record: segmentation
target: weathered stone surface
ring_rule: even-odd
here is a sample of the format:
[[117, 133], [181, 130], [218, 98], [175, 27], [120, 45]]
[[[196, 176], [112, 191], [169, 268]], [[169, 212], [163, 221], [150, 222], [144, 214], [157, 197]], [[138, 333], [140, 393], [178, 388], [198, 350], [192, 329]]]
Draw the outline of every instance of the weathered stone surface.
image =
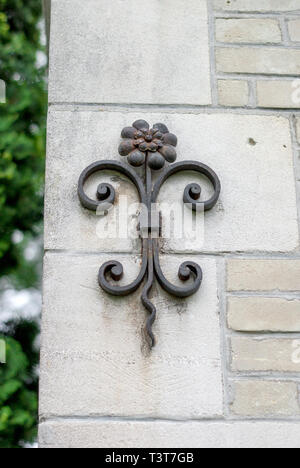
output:
[[[118, 195], [114, 208], [105, 216], [98, 215], [94, 212], [86, 210], [81, 206], [77, 192], [78, 181], [81, 173], [87, 166], [98, 160], [111, 159], [119, 161], [126, 161], [118, 155], [118, 147], [121, 131], [127, 121], [125, 114], [119, 125], [115, 123], [116, 117], [114, 113], [101, 114], [81, 112], [50, 112], [48, 123], [48, 151], [46, 177], [45, 236], [45, 249], [64, 249], [90, 251], [102, 251], [129, 252], [139, 249], [139, 242], [137, 238], [137, 214], [140, 207], [135, 205], [139, 202], [137, 191], [129, 179], [118, 174], [105, 171], [91, 177], [86, 185], [86, 191], [89, 196], [96, 199], [96, 192], [98, 184], [106, 181], [113, 185]], [[124, 204], [132, 208], [127, 212]]]
[[52, 0], [52, 11], [49, 102], [120, 103], [179, 104], [211, 104], [207, 11], [207, 0], [189, 0], [189, 7], [181, 0], [126, 0], [126, 8], [123, 0], [61, 0]]
[[[160, 113], [147, 113], [146, 117], [149, 122], [165, 122], [178, 137], [178, 161], [197, 160], [209, 165], [221, 177], [222, 191], [218, 205], [205, 216], [204, 231], [204, 242], [202, 232], [194, 236], [188, 228], [176, 238], [165, 240], [164, 247], [166, 251], [192, 252], [215, 251], [250, 251], [254, 250], [283, 251], [293, 251], [298, 245], [298, 231], [292, 148], [288, 119], [278, 117], [220, 114], [216, 115]], [[60, 249], [94, 251], [140, 251], [136, 240], [114, 238], [110, 233], [108, 239], [99, 239], [96, 234], [102, 235], [106, 224], [113, 230], [116, 207], [106, 218], [102, 219], [82, 208], [77, 196], [77, 183], [81, 171], [94, 161], [105, 159], [126, 160], [118, 155], [117, 149], [122, 128], [143, 117], [143, 113], [125, 112], [100, 112], [96, 110], [78, 112], [50, 110], [49, 118], [45, 226], [45, 249]], [[210, 196], [212, 189], [205, 180], [196, 174], [185, 173], [169, 179], [162, 188], [159, 197], [160, 207], [164, 214], [163, 229], [166, 236], [172, 223], [170, 219], [170, 210], [174, 205], [177, 215], [182, 207], [183, 192], [187, 184], [199, 181], [203, 187], [203, 199]], [[131, 184], [114, 177], [112, 183], [120, 187], [119, 195], [128, 195], [129, 204], [139, 200]], [[135, 233], [137, 206], [129, 216], [133, 233]], [[92, 185], [87, 187], [90, 194], [94, 193], [101, 178], [95, 176]], [[278, 186], [283, 188], [282, 196], [278, 197]], [[126, 228], [126, 218], [120, 227]], [[186, 226], [181, 220], [179, 226]], [[201, 213], [198, 218], [201, 222]]]
[[296, 42], [300, 42], [300, 19], [297, 19], [289, 21], [288, 25], [290, 38], [291, 40]]
[[299, 291], [300, 287], [299, 281], [300, 273], [300, 260], [296, 259], [283, 259], [279, 260], [271, 259], [230, 259], [227, 264], [227, 271], [228, 275], [227, 286], [229, 291], [271, 291], [275, 290], [286, 291]]
[[295, 76], [300, 74], [300, 50], [296, 49], [289, 49], [269, 47], [262, 48], [244, 47], [241, 48], [221, 47], [216, 48], [216, 56], [217, 70], [221, 72], [228, 73], [270, 74], [285, 75], [291, 75]]
[[237, 107], [242, 107], [247, 105], [249, 100], [249, 90], [247, 81], [239, 80], [218, 80], [219, 104], [224, 106]]
[[245, 338], [234, 337], [231, 339], [232, 353], [232, 371], [267, 371], [290, 372], [300, 372], [300, 341], [291, 339], [277, 339]]
[[300, 413], [299, 402], [298, 384], [294, 382], [266, 381], [249, 380], [247, 381], [237, 381], [233, 383], [234, 400], [231, 406], [233, 413], [242, 416], [265, 417], [271, 417], [295, 416]]
[[300, 0], [213, 0], [213, 4], [215, 9], [220, 9], [224, 10], [248, 12], [262, 12], [291, 11], [300, 10]]
[[[158, 343], [150, 354], [142, 334], [147, 316], [140, 299], [141, 291], [125, 298], [116, 298], [103, 293], [97, 283], [98, 268], [106, 261], [113, 259], [114, 255], [65, 255], [48, 253], [45, 258], [44, 281], [44, 305], [41, 361], [40, 412], [42, 418], [49, 416], [110, 416], [188, 419], [223, 415], [223, 405], [219, 318], [215, 261], [200, 257], [190, 257], [202, 266], [204, 273], [203, 287], [196, 295], [188, 299], [176, 299], [153, 288], [153, 301], [157, 307], [157, 319], [154, 329]], [[137, 276], [139, 269], [139, 258], [118, 255], [116, 259], [124, 264], [124, 278], [121, 284], [127, 284]], [[162, 267], [169, 280], [176, 280], [179, 265], [187, 258], [168, 256], [162, 259]]]
[[298, 142], [300, 143], [300, 118], [297, 118], [296, 121], [296, 134]]
[[296, 88], [294, 84], [296, 82], [289, 80], [283, 80], [285, 81], [277, 80], [265, 80], [257, 82], [257, 92], [258, 106], [268, 108], [300, 108], [300, 100], [298, 96]]
[[290, 300], [279, 298], [247, 297], [248, 298], [232, 297], [228, 301], [228, 327], [237, 331], [260, 331], [283, 332], [300, 332], [300, 300]]
[[280, 43], [282, 40], [281, 31], [277, 20], [265, 19], [232, 19], [216, 19], [216, 37], [217, 41], [227, 43]]
[[[289, 119], [261, 111], [259, 117], [240, 111], [213, 114], [202, 106], [211, 105], [209, 40], [207, 4], [222, 12], [216, 20], [218, 99], [215, 104], [228, 107], [254, 106], [254, 85], [257, 80], [257, 106], [261, 108], [299, 108], [293, 96], [299, 97], [295, 77], [300, 75], [299, 14], [276, 15], [275, 12], [300, 11], [300, 0], [89, 0], [52, 0], [52, 28], [50, 70], [50, 103], [49, 127], [46, 195], [44, 304], [40, 385], [41, 447], [117, 447], [300, 448], [299, 421], [279, 423], [279, 418], [299, 418], [300, 341], [282, 333], [300, 332], [299, 293], [300, 260], [283, 260], [299, 250], [299, 229], [296, 204], [293, 150]], [[205, 222], [195, 237], [188, 227], [182, 235], [170, 239], [167, 233], [180, 211], [184, 186], [194, 181], [202, 184], [202, 198], [208, 198], [211, 188], [206, 180], [190, 173], [173, 177], [161, 190], [159, 207], [163, 213], [162, 266], [169, 280], [175, 280], [179, 264], [189, 258], [198, 262], [205, 272], [202, 288], [194, 297], [182, 300], [171, 297], [155, 285], [151, 295], [159, 313], [154, 328], [158, 346], [149, 354], [143, 330], [148, 315], [141, 304], [141, 290], [126, 298], [114, 298], [103, 293], [97, 282], [97, 272], [103, 262], [116, 258], [125, 266], [124, 284], [136, 278], [140, 267], [140, 245], [136, 231], [138, 219], [137, 193], [132, 183], [114, 173], [97, 174], [85, 185], [89, 195], [94, 196], [99, 183], [106, 180], [116, 188], [117, 198], [114, 208], [104, 219], [82, 208], [77, 197], [77, 181], [82, 170], [96, 160], [112, 159], [125, 162], [118, 154], [120, 130], [143, 116], [152, 123], [163, 121], [178, 135], [178, 161], [198, 160], [212, 167], [221, 178], [222, 192], [217, 207], [205, 216]], [[228, 266], [228, 325], [231, 329], [222, 345], [219, 317], [226, 255], [245, 260], [230, 260]], [[279, 32], [284, 20], [295, 45], [286, 46], [286, 30]], [[234, 332], [278, 332], [282, 335], [243, 334]], [[276, 421], [244, 421], [248, 418], [276, 418]], [[126, 214], [122, 200], [125, 195], [131, 210]], [[265, 258], [283, 258], [279, 260], [249, 260], [261, 257], [262, 251]], [[237, 11], [273, 14], [238, 15]], [[296, 118], [298, 140], [300, 144], [300, 119]], [[222, 354], [228, 346], [231, 362]], [[131, 236], [126, 235], [128, 224]]]
[[300, 448], [300, 426], [298, 422], [243, 422], [236, 421], [232, 422], [191, 422], [187, 423], [173, 422], [157, 422], [119, 421], [88, 422], [79, 420], [70, 422], [52, 422], [40, 424], [40, 446], [46, 448], [56, 447], [69, 448], [154, 448], [186, 448], [190, 447], [199, 448]]

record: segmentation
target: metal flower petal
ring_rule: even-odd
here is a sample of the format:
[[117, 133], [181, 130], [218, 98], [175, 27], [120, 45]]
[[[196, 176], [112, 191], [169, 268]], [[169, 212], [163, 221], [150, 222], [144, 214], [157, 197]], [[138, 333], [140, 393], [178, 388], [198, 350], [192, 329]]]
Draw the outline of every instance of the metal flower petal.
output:
[[133, 123], [133, 127], [138, 130], [148, 130], [150, 127], [149, 123], [144, 120], [138, 120]]
[[137, 129], [133, 127], [126, 127], [122, 130], [121, 137], [123, 138], [130, 139], [134, 139], [137, 133]]
[[167, 133], [163, 135], [163, 142], [166, 144], [171, 145], [175, 147], [177, 146], [178, 141], [177, 136], [171, 133]]
[[170, 163], [171, 163], [175, 162], [177, 158], [177, 154], [175, 149], [173, 146], [169, 145], [164, 145], [159, 151], [166, 160], [167, 161]]
[[136, 151], [131, 152], [129, 156], [128, 155], [128, 160], [129, 164], [135, 167], [139, 167], [143, 165], [145, 162], [145, 153], [142, 152], [138, 150], [134, 150]]
[[152, 127], [157, 130], [163, 134], [169, 133], [168, 127], [165, 124], [159, 123], [156, 124]]
[[148, 158], [148, 163], [149, 167], [153, 170], [159, 170], [163, 168], [165, 164], [165, 160], [163, 156], [158, 152], [154, 152], [156, 153], [151, 153]]
[[135, 148], [133, 142], [134, 141], [130, 139], [126, 139], [120, 143], [119, 148], [119, 154], [122, 156], [126, 156], [130, 154]]

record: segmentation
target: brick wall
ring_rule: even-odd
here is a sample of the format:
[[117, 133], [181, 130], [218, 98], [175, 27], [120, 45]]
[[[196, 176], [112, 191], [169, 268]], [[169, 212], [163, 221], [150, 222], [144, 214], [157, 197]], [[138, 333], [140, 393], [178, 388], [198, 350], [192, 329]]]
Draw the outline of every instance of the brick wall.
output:
[[[227, 409], [230, 417], [265, 418], [287, 417], [296, 418], [299, 414], [299, 351], [298, 334], [300, 330], [300, 275], [298, 254], [271, 258], [266, 251], [264, 255], [244, 258], [236, 255], [227, 259], [226, 264], [227, 287], [226, 300], [226, 330], [228, 382]], [[300, 1], [239, 1], [213, 0], [211, 7], [211, 27], [215, 27], [211, 38], [214, 60], [212, 78], [216, 88], [215, 106], [255, 109], [266, 109], [271, 114], [282, 113], [289, 118], [295, 157], [296, 182], [299, 189], [299, 118], [293, 109], [300, 109], [299, 77], [300, 67]]]
[[[52, 0], [45, 235], [44, 302], [40, 397], [40, 446], [48, 447], [300, 447], [300, 247], [299, 243], [300, 119], [300, 0], [127, 0], [126, 11], [122, 0], [68, 0]], [[159, 342], [150, 354], [141, 335], [147, 316], [140, 303], [140, 291], [125, 299], [113, 298], [100, 291], [97, 282], [98, 269], [102, 263], [115, 257], [126, 265], [125, 283], [133, 279], [139, 270], [140, 246], [136, 240], [107, 238], [100, 241], [96, 234], [117, 224], [112, 212], [101, 221], [80, 206], [76, 191], [79, 174], [89, 164], [100, 159], [119, 159], [117, 152], [120, 130], [138, 118], [165, 122], [178, 137], [178, 160], [196, 159], [211, 166], [221, 178], [222, 192], [218, 205], [205, 219], [205, 238], [164, 239], [162, 246], [162, 265], [169, 280], [175, 281], [180, 263], [189, 259], [200, 264], [204, 273], [203, 287], [194, 297], [183, 301], [167, 295], [156, 287], [152, 298], [159, 312], [154, 331]], [[182, 202], [182, 193], [191, 176], [183, 176], [165, 186], [159, 201]], [[127, 181], [110, 175], [110, 183], [133, 203], [137, 193]], [[93, 180], [87, 188], [92, 196], [99, 181]], [[131, 224], [135, 218], [131, 214], [126, 222]]]
[[217, 103], [222, 106], [278, 109], [292, 108], [299, 109], [300, 104], [299, 93], [299, 83], [300, 61], [299, 10], [286, 2], [282, 2], [281, 10], [272, 11], [272, 2], [268, 2], [270, 6], [264, 7], [264, 1], [257, 5], [253, 2], [229, 2], [225, 0], [214, 2], [214, 9], [211, 13], [215, 31], [213, 35], [215, 58], [213, 74], [218, 91]]

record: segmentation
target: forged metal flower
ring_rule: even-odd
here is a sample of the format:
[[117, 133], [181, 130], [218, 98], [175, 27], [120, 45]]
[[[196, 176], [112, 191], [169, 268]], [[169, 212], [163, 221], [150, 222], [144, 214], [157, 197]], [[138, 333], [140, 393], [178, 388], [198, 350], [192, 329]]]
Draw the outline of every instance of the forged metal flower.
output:
[[[181, 264], [178, 274], [179, 279], [184, 283], [180, 286], [171, 283], [165, 276], [160, 265], [159, 252], [159, 246], [162, 235], [162, 221], [161, 213], [153, 207], [157, 202], [161, 188], [168, 179], [173, 175], [188, 171], [193, 171], [205, 176], [213, 186], [215, 192], [206, 200], [201, 200], [201, 188], [199, 184], [195, 183], [187, 185], [184, 191], [183, 201], [186, 207], [196, 212], [210, 211], [217, 204], [221, 190], [221, 183], [215, 172], [206, 165], [198, 161], [183, 161], [167, 168], [156, 181], [152, 184], [152, 171], [146, 170], [145, 180], [130, 167], [118, 161], [110, 160], [102, 160], [90, 164], [80, 175], [78, 186], [78, 196], [83, 207], [94, 212], [105, 212], [114, 204], [117, 199], [115, 188], [111, 184], [102, 183], [97, 187], [96, 197], [91, 198], [85, 191], [85, 186], [88, 179], [96, 173], [103, 170], [112, 170], [129, 179], [137, 189], [140, 203], [146, 208], [148, 216], [141, 214], [139, 231], [142, 244], [142, 258], [140, 271], [137, 277], [127, 285], [118, 283], [124, 275], [124, 268], [120, 262], [114, 260], [105, 262], [100, 268], [97, 281], [104, 292], [117, 297], [126, 296], [138, 290], [146, 278], [141, 297], [141, 301], [148, 313], [147, 323], [145, 328], [149, 344], [151, 348], [155, 345], [155, 337], [153, 331], [153, 325], [156, 319], [157, 311], [149, 296], [151, 289], [156, 278], [161, 287], [169, 294], [179, 298], [188, 298], [197, 292], [201, 286], [203, 278], [202, 268], [196, 262], [188, 261]], [[173, 163], [177, 157], [175, 149], [177, 142], [176, 136], [170, 133], [165, 125], [157, 124], [150, 130], [149, 125], [143, 120], [138, 120], [130, 127], [126, 127], [122, 132], [123, 140], [119, 148], [120, 155], [128, 157], [130, 164], [137, 166], [147, 163], [153, 169], [159, 169], [163, 167], [166, 160]]]
[[148, 155], [147, 161], [150, 168], [154, 170], [159, 170], [163, 168], [165, 164], [165, 160], [172, 164], [176, 159], [177, 155], [175, 148], [177, 145], [177, 138], [174, 134], [170, 133], [166, 125], [159, 123], [154, 125], [152, 130], [146, 121], [142, 120], [138, 120], [130, 127], [125, 127], [120, 135], [123, 139], [119, 147], [119, 154], [122, 156], [128, 156], [128, 160], [129, 164], [135, 167], [142, 166], [146, 160], [146, 155]]

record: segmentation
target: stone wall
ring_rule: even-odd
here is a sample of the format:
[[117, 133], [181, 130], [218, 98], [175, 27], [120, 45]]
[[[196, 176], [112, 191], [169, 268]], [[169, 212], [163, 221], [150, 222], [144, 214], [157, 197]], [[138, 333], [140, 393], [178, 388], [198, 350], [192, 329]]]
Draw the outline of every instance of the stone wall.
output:
[[[300, 84], [300, 0], [103, 0], [52, 0], [50, 54], [48, 136], [45, 223], [44, 298], [40, 398], [40, 446], [47, 447], [300, 447], [300, 277], [299, 216]], [[98, 268], [107, 260], [117, 259], [125, 265], [125, 284], [139, 272], [140, 250], [139, 240], [130, 238], [100, 239], [97, 235], [117, 223], [113, 212], [101, 219], [81, 207], [77, 195], [77, 183], [81, 171], [92, 162], [103, 159], [120, 159], [117, 152], [121, 129], [141, 117], [152, 123], [163, 121], [178, 138], [178, 160], [198, 160], [212, 167], [221, 178], [222, 192], [218, 204], [205, 218], [204, 238], [192, 239], [187, 235], [179, 239], [164, 238], [162, 245], [162, 266], [168, 279], [175, 281], [179, 265], [188, 258], [200, 264], [204, 274], [202, 287], [195, 296], [183, 300], [169, 296], [156, 285], [152, 299], [159, 311], [154, 330], [158, 340], [156, 346], [150, 353], [142, 334], [147, 315], [140, 302], [141, 290], [126, 298], [114, 298], [101, 291], [97, 283]], [[181, 202], [184, 187], [196, 177], [174, 176], [162, 190], [159, 201]], [[131, 202], [136, 201], [136, 191], [127, 179], [107, 174], [111, 184]], [[101, 177], [95, 177], [86, 188], [92, 196]], [[134, 226], [137, 218], [132, 212], [124, 222]]]

